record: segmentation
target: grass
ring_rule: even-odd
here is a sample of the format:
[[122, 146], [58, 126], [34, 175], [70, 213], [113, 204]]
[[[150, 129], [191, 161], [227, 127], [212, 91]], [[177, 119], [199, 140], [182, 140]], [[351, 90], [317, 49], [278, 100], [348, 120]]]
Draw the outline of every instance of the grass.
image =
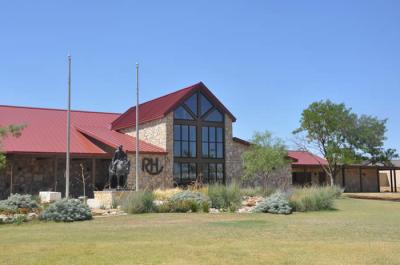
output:
[[33, 222], [20, 225], [0, 225], [0, 264], [156, 264], [380, 264], [400, 264], [400, 204], [396, 202], [352, 199], [346, 198], [338, 200], [336, 204], [337, 210], [317, 212], [297, 213], [288, 216], [267, 214], [149, 214], [102, 218], [90, 221], [70, 223], [53, 223]]

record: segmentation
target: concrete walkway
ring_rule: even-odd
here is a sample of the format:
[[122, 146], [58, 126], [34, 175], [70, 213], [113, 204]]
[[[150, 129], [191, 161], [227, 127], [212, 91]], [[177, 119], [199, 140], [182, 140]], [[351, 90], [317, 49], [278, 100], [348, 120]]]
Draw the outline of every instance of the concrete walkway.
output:
[[363, 199], [382, 200], [392, 201], [396, 201], [400, 202], [400, 192], [396, 193], [383, 192], [379, 193], [344, 193], [344, 196], [351, 197], [349, 198]]

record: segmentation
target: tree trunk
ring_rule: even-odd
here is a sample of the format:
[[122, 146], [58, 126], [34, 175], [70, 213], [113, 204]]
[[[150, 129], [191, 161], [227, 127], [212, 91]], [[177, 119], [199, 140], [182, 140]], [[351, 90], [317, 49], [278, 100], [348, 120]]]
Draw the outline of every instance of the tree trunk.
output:
[[266, 173], [264, 176], [264, 186], [263, 184], [264, 188], [263, 187], [264, 190], [264, 194], [268, 193], [267, 192], [267, 184], [268, 176]]

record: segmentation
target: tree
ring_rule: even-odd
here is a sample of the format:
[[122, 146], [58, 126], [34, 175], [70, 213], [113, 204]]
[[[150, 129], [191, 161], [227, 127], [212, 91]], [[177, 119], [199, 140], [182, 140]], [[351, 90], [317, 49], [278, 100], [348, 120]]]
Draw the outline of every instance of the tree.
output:
[[285, 145], [283, 141], [279, 138], [273, 137], [271, 133], [267, 131], [263, 132], [264, 133], [255, 132], [252, 138], [250, 147], [248, 151], [244, 152], [243, 156], [244, 164], [244, 179], [253, 179], [259, 177], [261, 177], [263, 181], [263, 187], [266, 192], [268, 181], [272, 175], [275, 170], [285, 167], [288, 163], [287, 154], [287, 150]]
[[300, 127], [294, 131], [295, 135], [302, 136], [300, 143], [304, 149], [312, 149], [317, 151], [323, 155], [327, 161], [328, 166], [321, 165], [324, 170], [330, 178], [330, 184], [334, 185], [334, 180], [339, 170], [339, 166], [345, 164], [360, 163], [364, 161], [382, 162], [395, 155], [395, 149], [384, 150], [383, 145], [385, 139], [386, 125], [386, 119], [382, 120], [372, 116], [364, 115], [359, 116], [352, 112], [351, 108], [347, 108], [344, 104], [337, 104], [327, 100], [312, 103], [302, 113], [300, 123]]
[[[10, 125], [6, 126], [0, 126], [0, 150], [1, 148], [1, 144], [3, 139], [11, 135], [11, 136], [18, 137], [20, 136], [23, 129], [24, 127], [25, 129], [25, 125]], [[0, 152], [0, 169], [4, 168], [4, 167], [6, 163], [6, 158], [4, 154]]]

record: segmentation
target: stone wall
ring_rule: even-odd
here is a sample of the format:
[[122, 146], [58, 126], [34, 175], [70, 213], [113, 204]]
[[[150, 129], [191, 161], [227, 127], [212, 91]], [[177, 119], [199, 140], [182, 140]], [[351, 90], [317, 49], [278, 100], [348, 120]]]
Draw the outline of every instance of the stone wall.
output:
[[[8, 164], [6, 168], [0, 172], [0, 198], [5, 198], [11, 193], [11, 175], [12, 177], [12, 193], [26, 193], [36, 195], [41, 191], [58, 191], [65, 195], [65, 158], [47, 157], [19, 156], [8, 157]], [[81, 180], [81, 175], [82, 171], [80, 165], [82, 163], [84, 170], [84, 175], [86, 180], [85, 191], [88, 196], [92, 196], [94, 190], [103, 188], [107, 177], [110, 160], [106, 159], [96, 159], [96, 176], [94, 181], [92, 177], [92, 168], [93, 164], [90, 158], [85, 159], [72, 158], [70, 172], [70, 196], [75, 197], [83, 195], [83, 186]]]
[[[145, 123], [139, 126], [139, 139], [162, 148], [165, 149], [167, 148], [167, 124], [171, 122], [169, 116], [156, 120]], [[136, 127], [132, 127], [120, 131], [133, 137], [136, 137]]]
[[238, 157], [237, 158], [238, 152], [235, 152], [235, 145], [233, 139], [232, 125], [232, 121], [231, 117], [226, 114], [225, 115], [225, 171], [226, 183], [230, 183], [235, 180], [236, 180], [242, 176], [237, 176], [239, 170], [235, 170], [235, 163], [237, 163]]
[[[142, 154], [140, 156], [140, 162], [139, 185], [139, 189], [142, 190], [147, 189], [151, 190], [159, 188], [169, 188], [173, 187], [173, 183], [172, 170], [171, 164], [167, 155]], [[147, 172], [143, 171], [142, 166], [143, 158], [149, 158], [154, 159], [158, 159], [159, 167], [163, 166], [163, 171], [157, 175], [152, 175]], [[136, 176], [135, 171], [136, 163], [135, 154], [128, 154], [128, 156], [131, 161], [131, 171], [129, 175], [127, 180], [127, 184], [129, 189], [135, 189]]]
[[269, 188], [286, 190], [287, 189], [292, 185], [292, 169], [290, 164], [289, 164], [284, 167], [280, 169], [274, 171], [268, 178], [266, 184], [264, 178], [260, 177], [256, 177], [246, 180], [242, 181], [242, 186], [247, 187], [262, 187], [265, 185]]
[[106, 209], [113, 208], [116, 204], [120, 206], [122, 202], [130, 195], [134, 193], [134, 191], [120, 191], [110, 190], [108, 191], [94, 191], [94, 199], [103, 207], [108, 208]]
[[[141, 162], [143, 157], [155, 158], [159, 158], [160, 163], [164, 166], [163, 172], [157, 176], [152, 176], [142, 171], [141, 170], [139, 184], [139, 189], [146, 188], [152, 189], [157, 188], [167, 188], [173, 186], [173, 111], [166, 116], [166, 117], [140, 125], [139, 134], [140, 140], [153, 144], [166, 150], [167, 154], [165, 155], [160, 155], [140, 154], [140, 160]], [[131, 172], [128, 178], [128, 185], [132, 188], [134, 188], [135, 182], [135, 155], [130, 153], [129, 158], [131, 161]], [[136, 132], [135, 127], [120, 131], [136, 138]]]
[[249, 146], [245, 144], [234, 141], [230, 141], [231, 146], [230, 151], [229, 162], [227, 162], [227, 167], [229, 167], [229, 172], [230, 176], [228, 180], [233, 181], [240, 183], [241, 180], [244, 174], [244, 162], [242, 157], [243, 153], [249, 149]]

